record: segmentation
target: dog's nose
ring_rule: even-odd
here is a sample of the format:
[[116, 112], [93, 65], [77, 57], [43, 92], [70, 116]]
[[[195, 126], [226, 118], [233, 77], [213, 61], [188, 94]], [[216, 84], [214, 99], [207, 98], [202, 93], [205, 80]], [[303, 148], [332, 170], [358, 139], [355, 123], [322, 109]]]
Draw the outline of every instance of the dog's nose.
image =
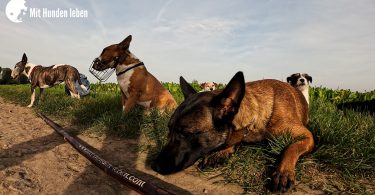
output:
[[304, 79], [300, 79], [300, 82], [304, 83], [306, 81]]
[[211, 91], [213, 91], [213, 88], [210, 88]]
[[95, 58], [93, 62], [95, 64], [97, 64], [101, 61], [97, 58]]
[[164, 174], [163, 170], [162, 169], [158, 164], [158, 163], [154, 161], [154, 162], [151, 163], [151, 166], [152, 170], [153, 170], [158, 173], [163, 174]]
[[151, 167], [154, 171], [159, 172], [160, 168], [159, 167], [156, 163], [157, 162], [152, 162], [151, 165]]

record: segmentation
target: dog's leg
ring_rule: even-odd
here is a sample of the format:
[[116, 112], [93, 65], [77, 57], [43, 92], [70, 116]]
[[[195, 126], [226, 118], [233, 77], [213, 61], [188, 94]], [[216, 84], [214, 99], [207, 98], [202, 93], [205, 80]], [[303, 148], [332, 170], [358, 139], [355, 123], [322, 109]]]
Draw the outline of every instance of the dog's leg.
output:
[[71, 97], [74, 98], [80, 99], [80, 96], [75, 88], [75, 81], [70, 80], [66, 80], [68, 81], [65, 81], [66, 85], [70, 92]]
[[122, 109], [124, 113], [125, 111], [126, 105], [125, 107], [127, 100], [127, 98], [124, 92], [121, 90], [121, 97]]
[[39, 97], [38, 95], [39, 99], [38, 97], [38, 102], [44, 101], [44, 88], [39, 88]]
[[71, 97], [74, 98], [80, 99], [80, 95], [78, 94], [76, 94], [72, 91], [70, 91]]
[[36, 94], [35, 89], [33, 86], [31, 89], [32, 94], [31, 97], [31, 101], [29, 105], [26, 107], [31, 107], [34, 105], [35, 99], [35, 94], [36, 96], [35, 92]]
[[135, 105], [138, 98], [137, 95], [130, 95], [127, 99], [125, 104], [124, 107], [125, 107], [124, 109], [124, 113], [128, 113]]
[[294, 184], [295, 178], [295, 170], [296, 164], [299, 158], [303, 155], [311, 152], [314, 146], [314, 142], [312, 133], [308, 129], [302, 125], [293, 126], [288, 128], [292, 136], [298, 140], [294, 143], [289, 145], [284, 151], [282, 155], [281, 161], [277, 169], [273, 174], [273, 185], [274, 183], [273, 190], [276, 191], [281, 191], [285, 192]]
[[235, 146], [231, 146], [227, 148], [219, 151], [212, 154], [207, 157], [204, 158], [198, 166], [201, 168], [212, 167], [214, 167], [218, 165], [223, 164], [228, 157], [233, 153], [234, 153], [235, 149], [234, 151]]

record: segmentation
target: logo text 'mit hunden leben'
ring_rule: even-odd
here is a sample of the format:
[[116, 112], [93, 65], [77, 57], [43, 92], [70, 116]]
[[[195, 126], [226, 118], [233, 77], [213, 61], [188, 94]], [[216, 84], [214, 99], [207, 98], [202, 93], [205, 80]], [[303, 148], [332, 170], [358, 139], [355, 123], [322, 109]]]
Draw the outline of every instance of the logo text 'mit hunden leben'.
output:
[[9, 20], [13, 22], [18, 23], [22, 22], [25, 17], [34, 18], [87, 18], [88, 16], [88, 11], [83, 9], [74, 8], [64, 9], [56, 8], [58, 9], [40, 8], [31, 8], [33, 7], [28, 8], [26, 5], [26, 0], [10, 0], [7, 5], [6, 8], [6, 15]]
[[68, 9], [64, 9], [56, 8], [58, 9], [36, 8], [30, 8], [29, 13], [30, 18], [87, 18], [88, 16], [88, 11], [86, 10], [81, 10], [76, 8], [74, 9], [70, 8]]

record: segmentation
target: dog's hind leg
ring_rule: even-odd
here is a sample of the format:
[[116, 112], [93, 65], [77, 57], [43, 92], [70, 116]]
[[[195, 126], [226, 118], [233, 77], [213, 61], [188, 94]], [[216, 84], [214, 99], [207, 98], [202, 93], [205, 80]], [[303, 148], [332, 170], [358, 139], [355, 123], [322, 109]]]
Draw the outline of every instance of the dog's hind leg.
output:
[[44, 99], [44, 88], [39, 88], [39, 95], [38, 102], [45, 100]]
[[74, 91], [70, 91], [71, 97], [74, 98], [80, 99], [80, 95], [77, 93], [72, 92]]
[[67, 87], [70, 92], [71, 97], [74, 98], [80, 99], [80, 96], [75, 88], [74, 83], [75, 85], [75, 82], [71, 80], [66, 80], [68, 81], [65, 81]]
[[312, 133], [308, 129], [302, 125], [295, 125], [287, 128], [289, 132], [294, 139], [295, 137], [295, 142], [289, 145], [284, 151], [282, 155], [281, 161], [277, 169], [273, 174], [273, 185], [274, 183], [273, 190], [276, 191], [281, 191], [285, 192], [294, 184], [295, 178], [295, 170], [296, 164], [300, 156], [304, 155], [312, 151], [314, 146], [314, 141]]

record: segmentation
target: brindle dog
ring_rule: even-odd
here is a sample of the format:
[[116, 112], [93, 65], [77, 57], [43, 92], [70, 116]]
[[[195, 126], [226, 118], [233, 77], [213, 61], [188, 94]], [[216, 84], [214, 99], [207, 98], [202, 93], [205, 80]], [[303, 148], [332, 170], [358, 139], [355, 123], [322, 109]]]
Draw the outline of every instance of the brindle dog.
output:
[[41, 65], [37, 65], [32, 63], [28, 63], [28, 59], [25, 53], [24, 53], [20, 62], [16, 63], [11, 75], [12, 79], [17, 79], [19, 76], [24, 75], [28, 77], [31, 83], [31, 90], [32, 94], [31, 97], [31, 101], [28, 107], [32, 107], [34, 105], [36, 93], [35, 94], [35, 90], [38, 86], [40, 90], [39, 96], [43, 96], [42, 95], [44, 88], [48, 88], [58, 84], [64, 82], [69, 90], [72, 98], [80, 98], [80, 97], [75, 86], [76, 81], [82, 89], [86, 91], [86, 87], [82, 84], [80, 79], [78, 70], [72, 66], [65, 64], [59, 64], [47, 67], [42, 67]]
[[203, 161], [205, 165], [211, 166], [225, 158], [234, 152], [234, 147], [241, 142], [255, 142], [289, 133], [294, 137], [299, 139], [285, 148], [279, 166], [273, 174], [273, 186], [276, 191], [287, 191], [293, 184], [295, 180], [295, 167], [300, 156], [311, 152], [314, 146], [313, 134], [305, 126], [308, 121], [308, 106], [301, 92], [284, 82], [273, 80], [263, 80], [245, 83], [243, 73], [239, 71], [231, 80], [225, 89], [198, 93], [180, 76], [180, 83], [185, 99], [176, 109], [169, 122], [169, 129], [168, 142], [163, 148], [158, 156], [151, 166], [156, 172], [163, 174], [175, 173], [188, 167], [195, 163], [198, 159], [210, 155]]

